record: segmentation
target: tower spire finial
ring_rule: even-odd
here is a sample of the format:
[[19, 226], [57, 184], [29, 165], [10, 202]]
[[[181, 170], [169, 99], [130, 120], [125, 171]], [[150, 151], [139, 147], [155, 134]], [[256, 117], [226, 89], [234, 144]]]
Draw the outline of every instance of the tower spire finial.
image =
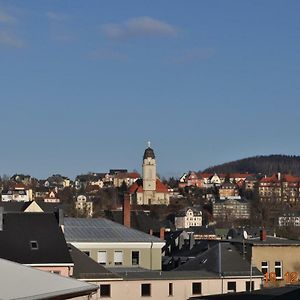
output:
[[150, 148], [151, 144], [150, 140], [149, 142], [148, 140], [148, 148]]

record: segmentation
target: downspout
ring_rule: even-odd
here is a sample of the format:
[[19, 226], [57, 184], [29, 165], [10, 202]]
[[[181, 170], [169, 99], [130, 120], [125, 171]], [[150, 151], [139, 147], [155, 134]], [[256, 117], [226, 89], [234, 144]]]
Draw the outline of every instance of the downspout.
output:
[[151, 241], [150, 252], [150, 270], [152, 270], [152, 253], [153, 245], [153, 241]]
[[251, 258], [250, 271], [250, 294], [252, 291], [252, 256], [251, 254]]
[[219, 271], [219, 275], [221, 278], [221, 288], [222, 294], [224, 293], [223, 286], [223, 282], [222, 269], [222, 265], [221, 250], [221, 243], [219, 242], [218, 252], [219, 260], [219, 267], [218, 265]]

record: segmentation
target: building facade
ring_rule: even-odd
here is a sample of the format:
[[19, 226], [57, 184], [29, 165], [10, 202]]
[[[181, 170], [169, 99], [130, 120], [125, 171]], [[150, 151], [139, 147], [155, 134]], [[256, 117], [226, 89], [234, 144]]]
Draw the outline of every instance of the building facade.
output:
[[249, 219], [250, 217], [250, 208], [251, 210], [250, 204], [247, 200], [237, 199], [226, 199], [222, 200], [218, 200], [214, 203], [213, 204], [213, 216], [215, 220], [224, 221], [230, 221], [238, 219]]
[[202, 212], [195, 209], [191, 207], [189, 207], [182, 210], [175, 214], [175, 227], [178, 228], [188, 228], [192, 226], [202, 226]]

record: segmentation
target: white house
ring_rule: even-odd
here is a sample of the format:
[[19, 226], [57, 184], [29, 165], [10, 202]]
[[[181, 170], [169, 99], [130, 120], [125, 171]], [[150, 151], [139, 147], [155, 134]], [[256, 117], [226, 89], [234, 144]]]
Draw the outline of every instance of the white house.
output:
[[202, 226], [202, 212], [195, 209], [191, 207], [189, 207], [179, 211], [175, 216], [175, 227], [178, 228], [188, 228], [191, 226]]

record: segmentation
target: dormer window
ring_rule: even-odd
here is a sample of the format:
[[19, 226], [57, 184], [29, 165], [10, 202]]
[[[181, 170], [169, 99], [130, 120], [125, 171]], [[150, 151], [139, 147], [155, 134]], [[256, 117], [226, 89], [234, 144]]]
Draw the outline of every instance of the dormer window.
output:
[[36, 241], [30, 241], [30, 246], [31, 250], [38, 250], [39, 246], [38, 248], [38, 242]]

